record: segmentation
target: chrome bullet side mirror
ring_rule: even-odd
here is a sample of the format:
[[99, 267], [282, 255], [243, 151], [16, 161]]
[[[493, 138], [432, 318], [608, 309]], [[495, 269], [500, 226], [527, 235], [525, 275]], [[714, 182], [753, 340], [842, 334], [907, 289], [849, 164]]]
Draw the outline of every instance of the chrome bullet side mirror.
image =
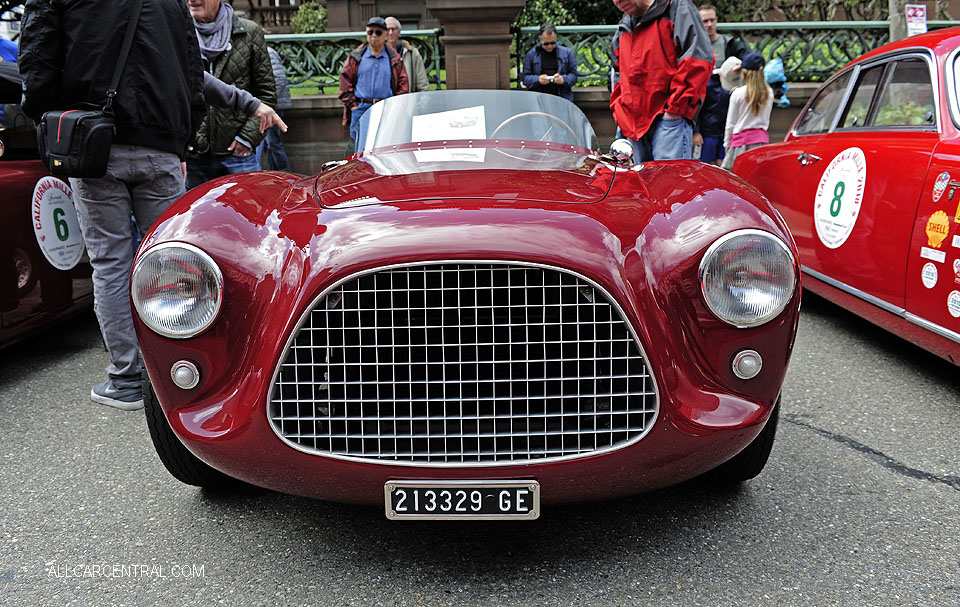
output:
[[632, 144], [629, 140], [621, 138], [612, 142], [609, 150], [609, 154], [619, 165], [628, 165], [633, 163], [634, 148]]

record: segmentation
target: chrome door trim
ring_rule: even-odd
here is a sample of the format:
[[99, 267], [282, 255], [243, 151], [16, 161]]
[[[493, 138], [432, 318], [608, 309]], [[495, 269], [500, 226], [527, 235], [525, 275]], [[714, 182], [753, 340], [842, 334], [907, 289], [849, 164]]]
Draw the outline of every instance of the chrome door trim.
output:
[[890, 303], [816, 271], [806, 266], [801, 266], [801, 271], [820, 281], [846, 293], [874, 305], [915, 325], [928, 330], [937, 335], [956, 343], [960, 343], [960, 333], [953, 331], [907, 311], [903, 308]]

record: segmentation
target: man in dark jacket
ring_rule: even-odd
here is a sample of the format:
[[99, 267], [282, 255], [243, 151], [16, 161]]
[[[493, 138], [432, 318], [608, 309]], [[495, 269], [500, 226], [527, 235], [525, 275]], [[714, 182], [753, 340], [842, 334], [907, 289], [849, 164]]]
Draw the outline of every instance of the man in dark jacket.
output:
[[525, 55], [520, 82], [529, 90], [557, 95], [573, 102], [572, 86], [578, 81], [576, 54], [571, 49], [558, 44], [556, 27], [552, 24], [548, 23], [541, 26], [539, 36], [541, 41]]
[[[263, 31], [257, 23], [235, 16], [232, 6], [219, 0], [186, 0], [196, 29], [196, 36], [206, 69], [219, 79], [249, 92], [269, 106], [276, 107], [276, 85]], [[225, 109], [209, 107], [201, 125], [191, 142], [192, 150], [187, 158], [187, 189], [219, 176], [261, 170], [254, 151], [263, 138], [258, 121], [244, 114]]]
[[610, 104], [616, 122], [622, 134], [634, 143], [634, 160], [639, 161], [690, 158], [692, 146], [692, 122], [701, 104], [712, 67], [712, 51], [709, 39], [693, 4], [688, 0], [612, 0], [625, 14], [613, 39], [614, 81]]
[[367, 21], [366, 30], [367, 43], [360, 45], [348, 56], [340, 73], [339, 99], [344, 106], [343, 125], [350, 124], [350, 134], [355, 143], [355, 153], [359, 153], [363, 148], [364, 134], [359, 127], [360, 119], [367, 110], [376, 102], [391, 96], [409, 92], [408, 77], [400, 54], [387, 44], [386, 34], [387, 28], [385, 20], [380, 17], [373, 17]]
[[[181, 161], [188, 139], [200, 124], [205, 105], [202, 94], [203, 76], [193, 25], [183, 0], [145, 0], [136, 23], [136, 34], [119, 82], [113, 106], [117, 126], [105, 177], [93, 179], [70, 179], [82, 232], [93, 270], [95, 309], [111, 361], [107, 368], [108, 380], [93, 387], [90, 397], [96, 402], [124, 409], [142, 409], [139, 351], [132, 323], [128, 281], [133, 255], [130, 213], [144, 232], [184, 191]], [[24, 6], [19, 64], [24, 90], [23, 110], [36, 122], [48, 111], [68, 109], [82, 102], [103, 106], [132, 10], [133, 0], [111, 0], [108, 11], [103, 3], [66, 0], [28, 0]]]

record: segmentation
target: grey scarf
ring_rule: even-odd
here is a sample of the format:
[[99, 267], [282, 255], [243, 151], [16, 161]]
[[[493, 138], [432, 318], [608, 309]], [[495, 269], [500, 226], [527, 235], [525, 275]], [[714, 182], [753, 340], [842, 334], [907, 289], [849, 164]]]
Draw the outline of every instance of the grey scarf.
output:
[[231, 5], [221, 2], [219, 11], [215, 20], [209, 23], [202, 23], [194, 20], [201, 54], [208, 64], [213, 62], [220, 54], [230, 51], [232, 47], [230, 43], [234, 10]]

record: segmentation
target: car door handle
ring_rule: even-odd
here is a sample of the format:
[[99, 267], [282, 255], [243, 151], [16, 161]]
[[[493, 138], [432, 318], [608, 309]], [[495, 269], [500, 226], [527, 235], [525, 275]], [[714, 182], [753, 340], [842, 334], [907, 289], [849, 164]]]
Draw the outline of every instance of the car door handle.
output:
[[813, 154], [805, 153], [800, 153], [797, 158], [797, 161], [801, 163], [804, 167], [812, 162], [814, 162], [821, 160], [820, 157]]

